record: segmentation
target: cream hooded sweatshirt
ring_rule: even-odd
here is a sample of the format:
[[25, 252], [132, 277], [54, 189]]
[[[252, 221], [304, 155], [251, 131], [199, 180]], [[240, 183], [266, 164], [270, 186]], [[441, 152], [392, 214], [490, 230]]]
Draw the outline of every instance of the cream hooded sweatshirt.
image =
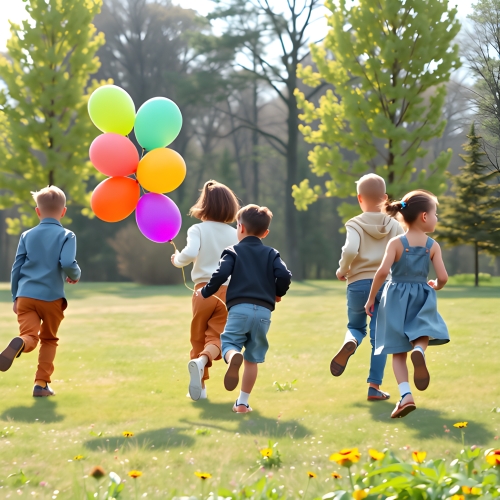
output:
[[382, 262], [386, 247], [390, 239], [404, 233], [403, 229], [397, 220], [380, 212], [366, 212], [351, 219], [345, 224], [347, 233], [346, 242], [343, 248], [340, 263], [340, 271], [347, 279], [348, 284], [364, 279], [373, 279], [376, 272]]

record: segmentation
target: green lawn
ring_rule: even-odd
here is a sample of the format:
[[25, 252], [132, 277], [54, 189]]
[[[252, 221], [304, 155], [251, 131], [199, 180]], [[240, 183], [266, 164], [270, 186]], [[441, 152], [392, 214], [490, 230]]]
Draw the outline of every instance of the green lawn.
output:
[[[7, 373], [0, 375], [0, 498], [78, 498], [83, 476], [96, 464], [125, 478], [132, 468], [144, 472], [137, 482], [139, 494], [147, 493], [147, 498], [165, 498], [175, 490], [184, 495], [199, 493], [200, 481], [193, 472], [206, 471], [214, 476], [206, 483], [207, 492], [222, 484], [229, 488], [263, 474], [253, 470], [261, 448], [276, 442], [285, 466], [273, 474], [293, 499], [306, 484], [306, 470], [318, 473], [309, 493], [322, 494], [332, 489], [326, 481], [339, 466], [329, 461], [330, 454], [344, 447], [357, 446], [365, 457], [368, 447], [393, 449], [399, 456], [408, 457], [413, 449], [426, 450], [430, 456], [454, 456], [461, 447], [459, 431], [451, 426], [457, 421], [468, 420], [466, 442], [486, 447], [499, 446], [496, 437], [500, 432], [500, 413], [491, 413], [492, 408], [500, 406], [500, 378], [498, 368], [500, 345], [497, 314], [500, 303], [500, 284], [495, 280], [488, 286], [478, 288], [450, 286], [438, 293], [440, 310], [450, 329], [452, 341], [447, 346], [429, 348], [428, 360], [432, 377], [430, 389], [416, 395], [418, 410], [404, 419], [395, 421], [388, 418], [397, 398], [397, 387], [389, 362], [384, 386], [392, 395], [391, 402], [366, 402], [366, 380], [369, 358], [369, 342], [365, 342], [352, 359], [343, 377], [332, 378], [328, 364], [344, 338], [346, 318], [344, 284], [316, 281], [295, 284], [273, 315], [268, 356], [261, 370], [251, 401], [254, 411], [251, 415], [235, 415], [230, 411], [237, 393], [227, 393], [223, 387], [224, 362], [217, 362], [208, 385], [209, 401], [193, 402], [186, 397], [188, 379], [186, 367], [189, 349], [190, 293], [184, 287], [143, 287], [131, 284], [81, 284], [69, 288], [69, 308], [62, 326], [53, 384], [57, 397], [37, 400], [30, 395], [37, 356], [33, 353], [21, 356]], [[17, 332], [16, 318], [12, 312], [8, 284], [0, 284], [0, 348]], [[278, 392], [272, 382], [288, 383], [297, 380], [294, 391]], [[135, 498], [133, 480], [129, 478], [121, 498]], [[22, 470], [30, 482], [22, 486], [21, 476], [7, 477]], [[69, 462], [76, 454], [86, 457], [82, 462]], [[121, 432], [132, 431], [134, 436], [126, 441]], [[94, 489], [93, 478], [86, 479], [87, 488]]]

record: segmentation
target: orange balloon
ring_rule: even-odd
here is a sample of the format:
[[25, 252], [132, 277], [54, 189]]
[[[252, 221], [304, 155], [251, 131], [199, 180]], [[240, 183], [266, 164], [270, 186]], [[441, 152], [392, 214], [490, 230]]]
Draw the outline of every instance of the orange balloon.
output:
[[140, 161], [137, 170], [137, 178], [142, 187], [148, 191], [156, 193], [167, 193], [176, 189], [184, 180], [186, 176], [186, 165], [181, 155], [172, 149], [166, 148], [157, 148], [147, 153]]
[[91, 207], [96, 216], [102, 220], [108, 222], [117, 222], [122, 220], [129, 216], [136, 208], [140, 195], [140, 188], [138, 182], [134, 179], [126, 177], [111, 177], [100, 183], [94, 190], [91, 197]]

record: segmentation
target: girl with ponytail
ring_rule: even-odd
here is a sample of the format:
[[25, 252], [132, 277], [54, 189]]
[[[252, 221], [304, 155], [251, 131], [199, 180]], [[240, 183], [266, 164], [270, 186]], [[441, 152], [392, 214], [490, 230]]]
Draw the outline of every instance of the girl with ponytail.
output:
[[[438, 243], [426, 235], [433, 232], [437, 223], [437, 199], [431, 192], [419, 190], [406, 194], [401, 201], [386, 202], [385, 211], [388, 215], [402, 219], [406, 227], [406, 233], [390, 240], [383, 260], [374, 278], [369, 298], [365, 306], [367, 314], [372, 315], [376, 294], [390, 273], [391, 275], [384, 288], [378, 311], [375, 340], [375, 354], [393, 354], [393, 370], [399, 386], [401, 397], [390, 417], [400, 419], [417, 408], [410, 388], [407, 364], [407, 353], [411, 352], [410, 356], [414, 369], [414, 383], [417, 389], [422, 391], [426, 389], [430, 382], [430, 377], [426, 364], [425, 351], [429, 345], [440, 345], [450, 342], [447, 327], [437, 310], [436, 291], [444, 287], [448, 278]], [[436, 280], [427, 280], [430, 262], [432, 263], [437, 276]]]

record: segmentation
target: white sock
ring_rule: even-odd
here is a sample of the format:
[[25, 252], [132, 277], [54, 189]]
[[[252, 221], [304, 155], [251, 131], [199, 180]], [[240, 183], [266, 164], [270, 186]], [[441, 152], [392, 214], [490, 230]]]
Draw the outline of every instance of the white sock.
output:
[[422, 347], [421, 346], [417, 346], [412, 350], [417, 350], [421, 352], [425, 359], [425, 353]]
[[248, 404], [250, 393], [245, 393], [247, 392], [240, 391], [240, 394], [237, 400], [237, 404], [243, 404], [248, 405]]
[[197, 361], [200, 367], [200, 369], [204, 369], [205, 367], [208, 363], [208, 357], [205, 355], [203, 355], [198, 358], [197, 357]]
[[202, 388], [200, 399], [207, 399], [207, 391], [205, 386], [204, 388]]
[[398, 386], [400, 393], [400, 394], [402, 398], [405, 394], [410, 393], [411, 395], [411, 390], [409, 382], [403, 382], [398, 385]]

